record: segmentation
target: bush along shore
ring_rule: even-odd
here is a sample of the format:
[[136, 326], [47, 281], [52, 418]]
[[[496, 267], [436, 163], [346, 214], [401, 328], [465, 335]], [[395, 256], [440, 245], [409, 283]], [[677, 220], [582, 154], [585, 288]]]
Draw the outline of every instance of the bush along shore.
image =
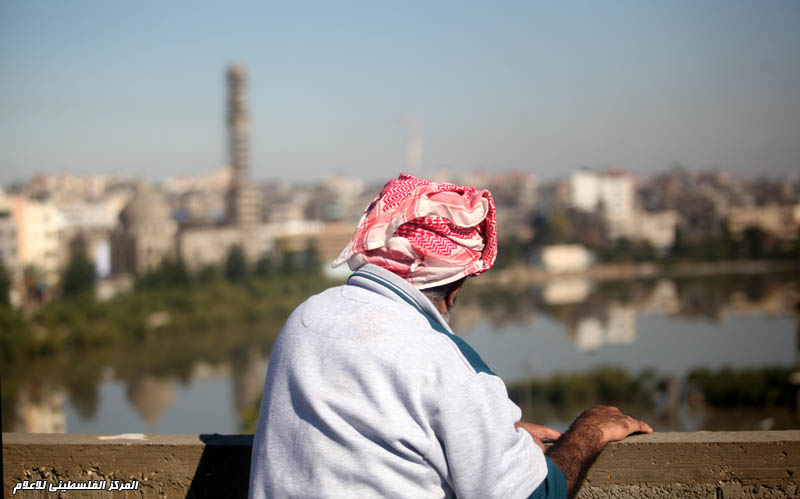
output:
[[558, 406], [589, 405], [593, 404], [634, 405], [648, 407], [666, 406], [671, 403], [707, 404], [714, 407], [773, 407], [794, 408], [796, 404], [795, 389], [790, 380], [793, 369], [782, 367], [768, 367], [757, 369], [736, 369], [725, 367], [716, 371], [701, 368], [690, 371], [684, 379], [659, 374], [652, 370], [645, 370], [636, 375], [618, 367], [606, 366], [584, 372], [566, 373], [509, 384], [509, 395], [515, 401], [530, 405], [544, 404]]
[[204, 331], [224, 332], [227, 328], [269, 323], [279, 328], [293, 308], [309, 296], [333, 284], [315, 270], [319, 265], [283, 259], [279, 262], [261, 261], [249, 267], [241, 255], [232, 252], [224, 267], [207, 267], [196, 273], [189, 272], [181, 261], [165, 261], [158, 269], [138, 277], [131, 291], [121, 293], [106, 301], [99, 301], [94, 298], [92, 268], [80, 275], [80, 262], [71, 262], [62, 281], [63, 296], [45, 304], [29, 317], [6, 303], [0, 303], [0, 359], [5, 363], [79, 350], [84, 351], [113, 343], [142, 344], [166, 335], [181, 336], [200, 334]]
[[137, 278], [132, 289], [105, 301], [95, 300], [93, 268], [82, 272], [71, 271], [69, 287], [62, 281], [64, 291], [60, 297], [44, 305], [28, 317], [7, 303], [0, 303], [0, 375], [2, 382], [3, 425], [10, 425], [20, 393], [34, 400], [50, 389], [64, 389], [80, 415], [85, 418], [93, 418], [99, 402], [99, 383], [111, 373], [115, 379], [130, 382], [143, 376], [170, 377], [188, 380], [197, 364], [221, 365], [243, 356], [254, 349], [267, 356], [286, 318], [297, 305], [308, 297], [336, 283], [326, 279], [302, 258], [283, 258], [275, 262], [263, 259], [250, 267], [239, 254], [233, 253], [223, 267], [209, 267], [191, 274], [180, 261], [166, 261], [158, 268]]

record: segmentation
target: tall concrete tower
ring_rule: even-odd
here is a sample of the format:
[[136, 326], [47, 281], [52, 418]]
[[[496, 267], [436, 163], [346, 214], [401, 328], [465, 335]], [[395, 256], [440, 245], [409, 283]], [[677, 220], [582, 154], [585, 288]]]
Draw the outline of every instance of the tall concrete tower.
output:
[[232, 171], [232, 178], [227, 197], [227, 207], [228, 223], [240, 226], [251, 226], [260, 223], [260, 205], [258, 191], [251, 185], [249, 173], [249, 120], [246, 108], [245, 92], [246, 76], [246, 70], [242, 65], [234, 64], [227, 69], [228, 103], [228, 117], [230, 160]]

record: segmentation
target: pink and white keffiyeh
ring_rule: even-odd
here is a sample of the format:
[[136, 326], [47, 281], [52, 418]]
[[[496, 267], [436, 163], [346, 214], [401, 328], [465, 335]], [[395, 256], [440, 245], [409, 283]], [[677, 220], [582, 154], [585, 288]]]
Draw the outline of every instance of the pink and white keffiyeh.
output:
[[391, 179], [364, 212], [352, 239], [331, 266], [337, 267], [346, 261], [352, 271], [367, 263], [373, 263], [406, 279], [419, 289], [434, 287], [484, 272], [493, 266], [497, 252], [495, 205], [489, 191], [447, 183], [437, 183], [417, 178], [407, 174], [402, 174], [396, 179]]

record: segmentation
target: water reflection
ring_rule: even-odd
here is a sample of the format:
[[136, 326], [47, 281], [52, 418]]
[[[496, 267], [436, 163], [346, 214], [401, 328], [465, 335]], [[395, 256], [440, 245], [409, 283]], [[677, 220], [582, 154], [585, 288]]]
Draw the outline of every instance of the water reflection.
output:
[[173, 403], [175, 399], [176, 387], [176, 381], [174, 377], [160, 378], [146, 375], [133, 380], [128, 386], [127, 391], [127, 397], [130, 404], [134, 407], [150, 426], [151, 431], [155, 430], [162, 415]]
[[59, 433], [66, 432], [66, 422], [64, 410], [66, 402], [66, 393], [64, 389], [55, 387], [51, 384], [43, 384], [41, 385], [30, 385], [18, 391], [16, 399], [6, 423], [4, 411], [4, 431], [36, 433]]
[[[693, 430], [708, 428], [798, 427], [796, 418], [790, 409], [719, 409], [706, 404], [685, 378], [690, 369], [704, 365], [716, 369], [726, 365], [738, 367], [794, 366], [797, 349], [795, 308], [799, 299], [797, 274], [780, 273], [754, 276], [705, 276], [701, 278], [593, 282], [582, 278], [564, 278], [530, 286], [484, 280], [465, 286], [452, 324], [511, 386], [536, 377], [545, 379], [564, 372], [590, 373], [599, 366], [614, 365], [636, 376], [652, 367], [663, 384], [652, 388], [648, 402], [627, 401], [663, 428]], [[3, 427], [7, 431], [50, 432], [117, 432], [234, 433], [251, 428], [263, 386], [269, 352], [282, 321], [279, 317], [274, 323], [210, 333], [170, 335], [168, 331], [157, 339], [135, 344], [116, 345], [81, 354], [67, 354], [2, 366]], [[562, 426], [576, 415], [586, 401], [569, 405], [533, 400], [518, 393], [518, 401], [531, 418]]]
[[133, 345], [115, 345], [80, 354], [63, 354], [2, 366], [2, 416], [4, 431], [41, 432], [127, 432], [131, 431], [187, 433], [239, 432], [239, 418], [259, 400], [266, 370], [266, 359], [277, 332], [277, 327], [265, 328], [252, 326], [219, 334], [165, 335], [157, 341]]
[[533, 324], [540, 312], [549, 316], [565, 325], [566, 335], [581, 348], [592, 350], [605, 343], [630, 344], [636, 341], [636, 321], [641, 315], [663, 315], [673, 317], [709, 319], [718, 323], [731, 316], [747, 315], [769, 317], [793, 316], [800, 297], [797, 273], [775, 273], [769, 274], [729, 276], [707, 276], [700, 278], [660, 279], [593, 282], [583, 277], [556, 278], [537, 286], [521, 286], [490, 284], [465, 287], [461, 299], [463, 303], [454, 317], [453, 328], [460, 332], [466, 331], [477, 323], [485, 321], [497, 328], [510, 324]]
[[[717, 408], [704, 404], [696, 406], [682, 404], [674, 411], [657, 410], [652, 407], [632, 404], [618, 404], [621, 410], [646, 421], [657, 431], [740, 431], [797, 429], [800, 425], [800, 418], [794, 410], [782, 407], [760, 408]], [[548, 405], [539, 405], [531, 406], [517, 400], [523, 411], [523, 418], [530, 421], [536, 421], [559, 430], [564, 431], [586, 406], [563, 407]]]
[[[595, 282], [580, 278], [556, 279], [539, 286], [519, 287], [514, 291], [489, 285], [466, 291], [454, 325], [510, 385], [511, 396], [522, 406], [525, 417], [563, 429], [583, 408], [596, 403], [612, 403], [626, 408], [653, 423], [657, 429], [677, 431], [798, 428], [800, 422], [793, 408], [796, 389], [789, 381], [792, 370], [800, 371], [798, 312], [798, 279], [796, 274]], [[716, 377], [736, 379], [727, 388], [732, 403], [719, 396], [706, 400], [705, 391], [714, 388], [710, 382], [700, 387], [694, 378], [698, 368], [721, 369], [733, 365], [740, 371], [725, 371]], [[635, 383], [617, 379], [615, 386], [632, 394], [640, 390], [646, 397], [622, 398], [606, 392], [599, 396], [586, 382], [600, 378], [609, 371], [605, 366], [614, 366], [619, 376], [635, 379]], [[742, 395], [748, 391], [768, 391], [765, 386], [778, 387], [782, 396], [754, 402]], [[541, 397], [542, 386], [548, 386], [549, 396]], [[775, 375], [766, 385], [764, 375]]]
[[243, 348], [235, 350], [232, 359], [233, 377], [232, 375], [233, 387], [234, 405], [238, 414], [243, 415], [260, 400], [263, 389], [266, 372], [267, 363], [258, 350], [250, 348]]

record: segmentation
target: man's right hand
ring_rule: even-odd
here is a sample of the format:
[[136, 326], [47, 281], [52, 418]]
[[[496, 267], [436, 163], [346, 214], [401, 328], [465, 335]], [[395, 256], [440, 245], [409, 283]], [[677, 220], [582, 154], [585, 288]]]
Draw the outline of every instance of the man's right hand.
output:
[[576, 494], [588, 468], [603, 448], [610, 442], [621, 440], [634, 433], [653, 433], [652, 429], [648, 424], [624, 414], [616, 407], [604, 406], [597, 406], [583, 412], [572, 424], [568, 430], [548, 449], [546, 453], [565, 475], [570, 498]]
[[604, 447], [608, 443], [621, 440], [630, 435], [636, 433], [652, 433], [653, 429], [646, 423], [642, 421], [623, 414], [618, 408], [609, 406], [597, 406], [583, 412], [572, 424], [571, 428], [579, 429], [595, 427], [599, 428], [602, 433], [602, 444]]

